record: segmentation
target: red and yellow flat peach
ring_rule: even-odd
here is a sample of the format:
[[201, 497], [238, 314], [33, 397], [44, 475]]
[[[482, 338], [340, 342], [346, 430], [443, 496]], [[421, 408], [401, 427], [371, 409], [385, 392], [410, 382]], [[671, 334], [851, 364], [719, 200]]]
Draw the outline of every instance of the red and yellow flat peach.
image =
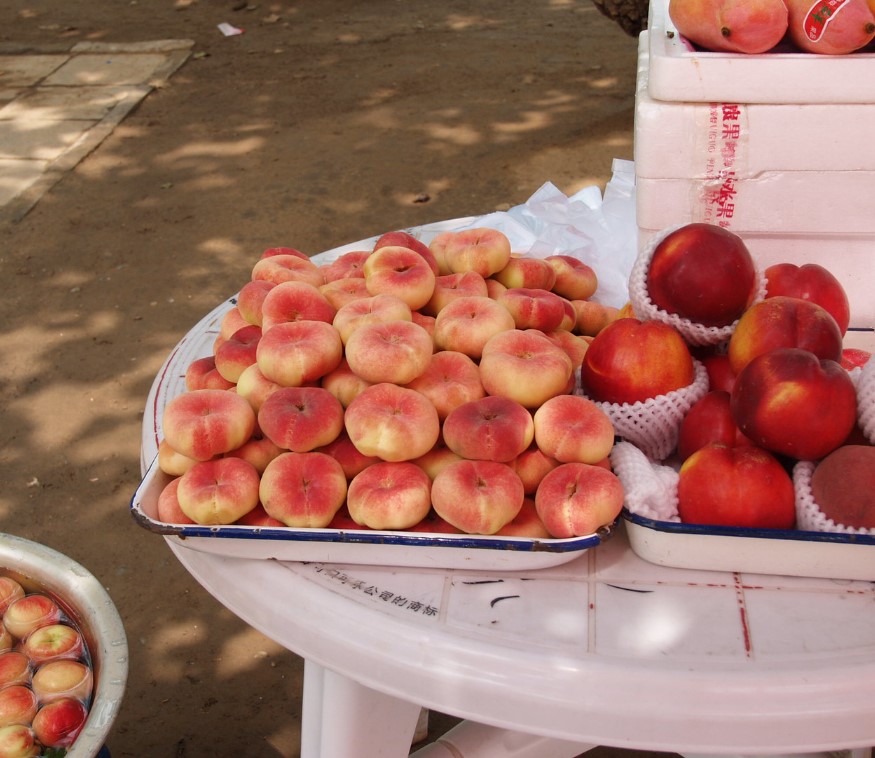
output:
[[497, 302], [505, 306], [511, 314], [517, 329], [536, 329], [546, 332], [558, 329], [565, 318], [565, 307], [562, 298], [548, 290], [523, 288], [508, 288], [496, 298]]
[[611, 306], [604, 305], [595, 301], [583, 300], [573, 300], [572, 302], [577, 314], [577, 319], [574, 331], [578, 334], [586, 336], [596, 336], [609, 324], [617, 318], [619, 310]]
[[258, 504], [259, 474], [253, 465], [240, 458], [229, 457], [206, 461], [200, 461], [180, 477], [176, 495], [182, 512], [195, 522], [202, 525], [227, 525], [233, 523]]
[[534, 501], [531, 497], [526, 497], [520, 510], [516, 517], [496, 532], [496, 536], [528, 538], [536, 540], [552, 538], [537, 512]]
[[474, 359], [480, 359], [485, 344], [496, 334], [515, 329], [514, 319], [505, 307], [491, 298], [474, 296], [458, 298], [449, 303], [438, 313], [435, 323], [434, 342], [440, 349], [460, 352]]
[[354, 330], [347, 340], [345, 347], [345, 357], [352, 372], [370, 383], [391, 382], [402, 385], [412, 381], [425, 371], [431, 360], [434, 350], [434, 342], [426, 330], [411, 321], [399, 320], [366, 324]]
[[324, 284], [322, 272], [312, 260], [289, 254], [279, 254], [260, 259], [252, 268], [251, 280], [264, 280], [276, 284], [287, 281], [303, 281], [318, 287]]
[[534, 437], [534, 422], [531, 413], [516, 401], [502, 396], [488, 396], [462, 404], [451, 411], [444, 421], [442, 431], [444, 444], [463, 458], [474, 460], [487, 460], [509, 463], [529, 447]]
[[586, 352], [589, 346], [589, 342], [580, 335], [578, 335], [564, 329], [559, 329], [549, 332], [545, 332], [545, 336], [552, 342], [564, 350], [571, 360], [574, 369], [578, 369], [582, 364]]
[[399, 320], [412, 321], [412, 313], [409, 305], [395, 295], [389, 294], [379, 294], [356, 300], [340, 307], [337, 312], [333, 321], [333, 325], [338, 332], [344, 345], [355, 330], [364, 324], [385, 322]]
[[424, 313], [434, 316], [448, 303], [461, 297], [471, 296], [488, 297], [488, 288], [485, 279], [479, 274], [475, 272], [465, 272], [461, 273], [444, 275], [436, 277], [434, 290], [431, 298], [422, 309]]
[[613, 447], [615, 434], [611, 420], [594, 402], [580, 395], [559, 395], [545, 401], [534, 413], [534, 438], [537, 445], [547, 456], [562, 463], [575, 462], [595, 464], [609, 455]]
[[347, 495], [347, 508], [355, 522], [373, 529], [386, 530], [401, 530], [414, 526], [428, 514], [431, 508], [431, 480], [420, 467], [410, 462], [380, 462], [369, 466], [355, 476], [349, 484]]
[[440, 422], [434, 405], [423, 395], [417, 391], [390, 383], [378, 383], [364, 390], [347, 407], [345, 415], [346, 430], [355, 447], [365, 455], [378, 457], [388, 461], [403, 461], [417, 458], [429, 451], [436, 443], [440, 434]]
[[290, 387], [276, 390], [266, 399], [258, 413], [258, 424], [263, 434], [280, 448], [299, 453], [308, 452], [331, 442], [343, 431], [344, 410], [339, 400], [322, 387]]
[[534, 442], [513, 460], [509, 464], [519, 476], [524, 486], [524, 490], [527, 495], [533, 495], [544, 476], [559, 465], [559, 461], [546, 455]]
[[261, 478], [260, 490], [260, 500], [267, 514], [288, 526], [302, 528], [326, 528], [345, 501], [347, 490], [347, 479], [338, 461], [328, 455], [318, 452], [297, 453], [289, 452], [279, 456], [270, 463]]
[[440, 274], [438, 263], [429, 246], [410, 233], [400, 230], [385, 233], [378, 238], [373, 247], [373, 251], [384, 247], [395, 246], [401, 246], [412, 250], [418, 254], [426, 261], [436, 277]]
[[298, 249], [285, 246], [274, 246], [264, 250], [259, 257], [259, 259], [267, 258], [280, 255], [290, 255], [305, 260], [310, 260], [310, 256], [304, 252]]
[[190, 518], [184, 513], [179, 505], [177, 494], [180, 478], [177, 476], [169, 481], [163, 488], [159, 495], [157, 502], [157, 518], [160, 522], [175, 524], [195, 524], [194, 520]]
[[271, 460], [285, 451], [263, 434], [260, 430], [256, 430], [252, 437], [240, 447], [225, 454], [226, 457], [235, 457], [240, 458], [248, 462], [261, 474]]
[[573, 376], [573, 364], [567, 353], [548, 339], [542, 332], [535, 330], [511, 330], [492, 336], [484, 347], [479, 366], [482, 385], [488, 394], [509, 397], [529, 409], [537, 408], [550, 398], [568, 391], [569, 383]]
[[352, 371], [345, 357], [336, 368], [321, 378], [320, 385], [338, 399], [345, 409], [354, 397], [373, 383], [366, 380]]
[[452, 410], [464, 403], [482, 398], [485, 394], [480, 378], [479, 368], [472, 358], [460, 352], [445, 350], [434, 353], [425, 370], [405, 386], [423, 394], [432, 402], [438, 413], [439, 418], [443, 421]]
[[307, 320], [332, 323], [337, 309], [330, 303], [318, 288], [306, 282], [291, 281], [280, 283], [273, 287], [265, 297], [262, 306], [262, 328], [266, 331], [276, 324], [285, 322]]
[[320, 287], [319, 291], [332, 307], [336, 310], [353, 301], [371, 297], [368, 291], [363, 277], [349, 277], [328, 282]]
[[236, 393], [248, 402], [256, 414], [267, 397], [274, 391], [283, 386], [264, 377], [257, 363], [246, 368], [237, 379], [236, 388]]
[[439, 440], [431, 449], [411, 462], [417, 465], [433, 480], [439, 471], [440, 471], [449, 464], [463, 459]]
[[213, 353], [220, 346], [223, 341], [229, 338], [239, 329], [250, 325], [243, 316], [237, 306], [234, 306], [225, 313], [222, 318], [219, 325], [219, 332], [213, 345]]
[[326, 284], [335, 281], [348, 278], [364, 278], [363, 267], [365, 259], [370, 255], [370, 251], [362, 250], [346, 252], [338, 257], [333, 261], [319, 266], [322, 271], [323, 279]]
[[255, 427], [256, 418], [251, 406], [244, 398], [231, 391], [206, 389], [183, 393], [170, 400], [165, 407], [162, 419], [162, 426], [164, 438], [172, 449], [185, 456], [200, 461], [205, 461], [240, 446], [250, 437]]
[[256, 357], [258, 367], [265, 378], [283, 386], [300, 386], [319, 379], [337, 367], [343, 356], [343, 347], [339, 333], [331, 324], [319, 321], [299, 321], [279, 324], [264, 332], [258, 346]]
[[586, 300], [594, 295], [598, 287], [598, 279], [594, 269], [579, 259], [569, 255], [558, 254], [549, 256], [544, 260], [554, 269], [555, 279], [552, 290], [558, 294], [570, 300]]
[[474, 271], [486, 278], [502, 270], [508, 263], [511, 257], [511, 247], [508, 238], [498, 230], [486, 228], [476, 228], [457, 231], [443, 241], [443, 257], [450, 272], [457, 273], [468, 271]]
[[263, 280], [249, 280], [240, 290], [237, 295], [237, 308], [242, 318], [248, 323], [258, 326], [262, 326], [262, 307], [264, 299], [269, 291], [276, 285], [271, 282]]
[[599, 466], [571, 462], [560, 465], [544, 477], [535, 495], [535, 501], [537, 512], [548, 531], [554, 538], [567, 538], [594, 534], [602, 527], [613, 523], [622, 510], [624, 495], [623, 487], [616, 475]]
[[556, 281], [556, 274], [553, 268], [548, 262], [541, 258], [512, 256], [504, 268], [493, 274], [492, 278], [498, 281], [508, 288], [512, 289], [521, 288], [551, 290]]
[[516, 517], [522, 507], [525, 495], [522, 482], [510, 466], [500, 462], [476, 460], [462, 460], [446, 466], [436, 475], [432, 483], [432, 502], [434, 510], [439, 516], [464, 533], [473, 534], [494, 534]]
[[363, 268], [367, 289], [372, 295], [383, 294], [392, 294], [404, 301], [413, 311], [422, 308], [432, 296], [435, 285], [435, 274], [427, 261], [419, 254], [405, 247], [397, 246], [389, 246], [377, 249], [366, 259]]
[[317, 452], [322, 452], [337, 460], [340, 464], [347, 479], [350, 480], [367, 467], [382, 460], [375, 456], [367, 456], [361, 453], [355, 446], [344, 429], [335, 440], [324, 446], [318, 448]]
[[214, 358], [217, 372], [226, 380], [235, 384], [244, 370], [255, 363], [257, 347], [262, 335], [262, 328], [254, 325], [250, 325], [240, 328], [217, 348]]
[[158, 466], [161, 471], [171, 476], [180, 476], [198, 461], [195, 459], [183, 455], [172, 448], [165, 438], [159, 442], [158, 449]]
[[226, 390], [234, 387], [234, 382], [225, 379], [217, 370], [214, 354], [193, 360], [186, 369], [185, 378], [185, 386], [188, 391], [199, 389], [213, 389]]

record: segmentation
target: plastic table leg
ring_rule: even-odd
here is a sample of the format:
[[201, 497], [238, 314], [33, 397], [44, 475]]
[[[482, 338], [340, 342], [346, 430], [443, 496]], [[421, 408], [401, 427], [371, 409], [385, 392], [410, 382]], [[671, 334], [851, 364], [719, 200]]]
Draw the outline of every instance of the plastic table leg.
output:
[[573, 758], [596, 746], [518, 732], [469, 721], [463, 721], [433, 743], [412, 754], [411, 758]]
[[407, 758], [411, 744], [421, 710], [419, 705], [372, 690], [342, 675], [305, 659], [302, 720], [301, 758], [347, 758], [351, 756], [368, 754], [369, 758]]

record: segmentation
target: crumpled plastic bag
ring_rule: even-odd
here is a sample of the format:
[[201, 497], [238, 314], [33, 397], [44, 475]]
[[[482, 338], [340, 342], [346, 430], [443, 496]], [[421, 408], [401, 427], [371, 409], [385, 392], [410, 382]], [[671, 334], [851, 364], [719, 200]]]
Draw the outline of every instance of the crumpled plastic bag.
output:
[[635, 212], [635, 184], [634, 163], [616, 158], [613, 162], [613, 175], [605, 188], [604, 197], [597, 186], [587, 187], [568, 197], [548, 180], [523, 204], [472, 219], [463, 228], [489, 227], [500, 230], [509, 238], [513, 251], [541, 258], [556, 254], [572, 255], [595, 269], [600, 283], [592, 299], [605, 305], [621, 308], [629, 299], [628, 279], [638, 252], [637, 226]]

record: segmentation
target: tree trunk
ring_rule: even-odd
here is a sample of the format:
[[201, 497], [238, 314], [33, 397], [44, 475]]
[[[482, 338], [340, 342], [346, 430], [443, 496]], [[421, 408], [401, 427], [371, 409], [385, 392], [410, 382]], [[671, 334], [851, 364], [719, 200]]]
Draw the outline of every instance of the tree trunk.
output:
[[647, 27], [648, 13], [648, 0], [593, 0], [594, 5], [606, 16], [617, 23], [628, 34], [636, 37]]

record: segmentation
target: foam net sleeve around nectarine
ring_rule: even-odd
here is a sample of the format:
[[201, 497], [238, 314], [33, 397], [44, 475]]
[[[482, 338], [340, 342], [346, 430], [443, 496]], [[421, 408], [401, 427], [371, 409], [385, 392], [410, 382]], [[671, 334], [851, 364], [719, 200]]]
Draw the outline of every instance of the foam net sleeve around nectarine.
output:
[[875, 529], [851, 527], [837, 523], [822, 512], [812, 493], [811, 478], [817, 463], [810, 461], [800, 461], [793, 467], [793, 479], [796, 503], [797, 528], [804, 531], [829, 532], [875, 536]]
[[708, 391], [709, 383], [707, 371], [702, 363], [694, 360], [695, 378], [693, 383], [681, 389], [631, 404], [625, 403], [621, 404], [601, 402], [595, 403], [610, 419], [618, 436], [634, 444], [653, 460], [664, 460], [676, 449], [681, 421], [695, 403]]
[[871, 357], [862, 368], [851, 372], [851, 376], [855, 383], [857, 391], [858, 415], [858, 423], [864, 434], [870, 443], [875, 444], [875, 357]]

